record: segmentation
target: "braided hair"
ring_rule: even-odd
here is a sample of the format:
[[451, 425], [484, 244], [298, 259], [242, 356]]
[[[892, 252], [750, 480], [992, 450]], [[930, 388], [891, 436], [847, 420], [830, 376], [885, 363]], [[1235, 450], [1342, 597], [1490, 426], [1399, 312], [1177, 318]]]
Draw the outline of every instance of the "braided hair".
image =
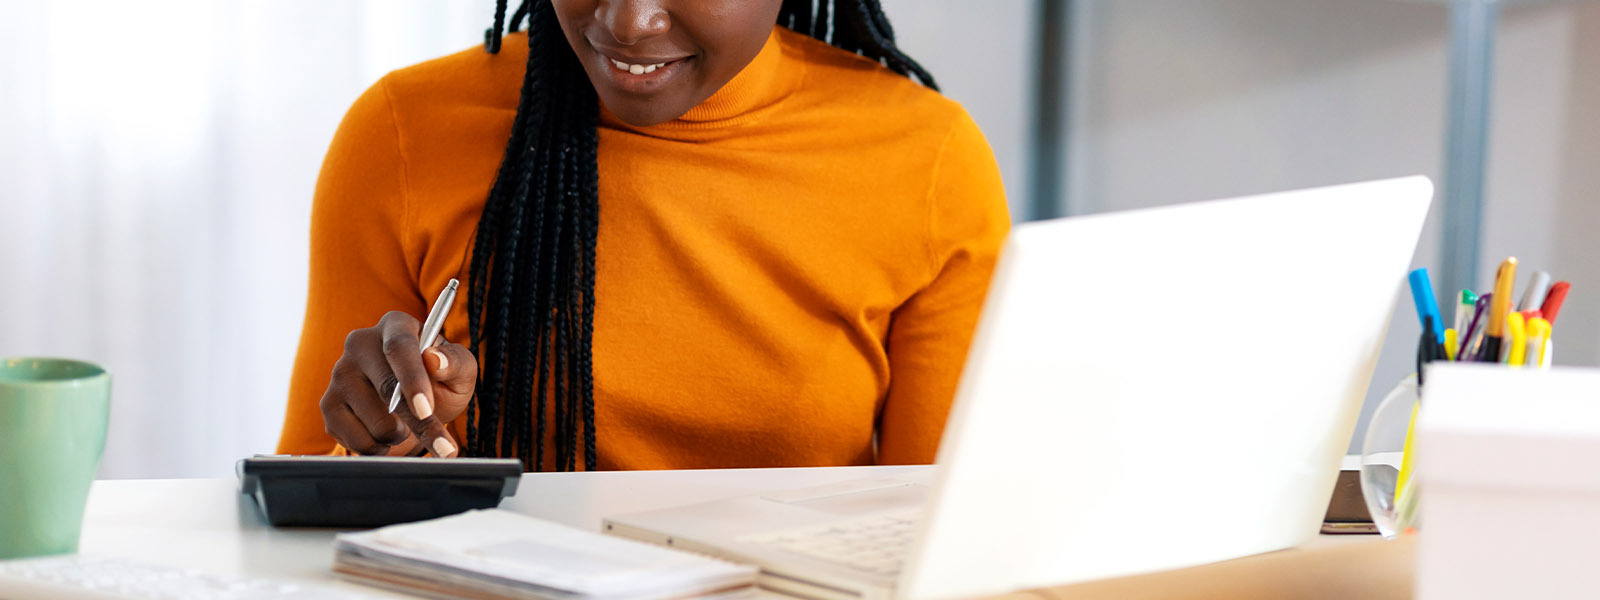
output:
[[[507, 0], [497, 0], [493, 27], [485, 32], [486, 51], [499, 53], [502, 31], [518, 31], [526, 19], [530, 53], [509, 140], [474, 235], [468, 276], [469, 346], [480, 362], [476, 393], [468, 407], [468, 434], [463, 453], [470, 456], [518, 456], [529, 471], [543, 470], [546, 430], [553, 429], [555, 469], [573, 471], [581, 454], [584, 470], [596, 469], [592, 340], [594, 325], [595, 258], [599, 220], [597, 157], [598, 96], [562, 32], [550, 0], [526, 0], [506, 19]], [[783, 0], [777, 23], [881, 63], [894, 72], [938, 90], [929, 72], [895, 46], [894, 34], [878, 0]]]

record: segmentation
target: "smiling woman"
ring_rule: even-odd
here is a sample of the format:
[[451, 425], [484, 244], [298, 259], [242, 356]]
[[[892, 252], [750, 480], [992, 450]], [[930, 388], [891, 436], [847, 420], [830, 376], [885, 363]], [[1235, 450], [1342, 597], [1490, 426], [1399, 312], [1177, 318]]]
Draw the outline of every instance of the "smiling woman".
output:
[[[516, 456], [532, 470], [793, 466], [931, 462], [1008, 219], [998, 171], [983, 135], [961, 107], [936, 93], [931, 76], [894, 46], [894, 34], [876, 1], [535, 0], [511, 14], [511, 30], [526, 17], [529, 31], [500, 37], [506, 7], [502, 1], [486, 45], [389, 74], [358, 100], [340, 127], [323, 167], [314, 203], [310, 295], [280, 452]], [[445, 319], [442, 344], [423, 353], [416, 336], [429, 299], [453, 277], [467, 281], [468, 295]], [[397, 385], [408, 402], [392, 416], [385, 401]]]

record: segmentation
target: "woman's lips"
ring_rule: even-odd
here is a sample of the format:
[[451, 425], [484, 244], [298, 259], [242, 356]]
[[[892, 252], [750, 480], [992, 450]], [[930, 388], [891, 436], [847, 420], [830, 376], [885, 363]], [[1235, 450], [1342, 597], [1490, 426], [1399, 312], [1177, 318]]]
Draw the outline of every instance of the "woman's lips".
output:
[[649, 93], [657, 90], [668, 83], [673, 77], [692, 57], [684, 57], [654, 62], [630, 62], [596, 52], [600, 67], [615, 86], [626, 92], [640, 94]]
[[610, 59], [612, 63], [618, 70], [627, 71], [631, 74], [638, 75], [652, 73], [660, 67], [664, 67], [667, 63], [665, 62], [649, 64], [631, 64], [620, 60]]

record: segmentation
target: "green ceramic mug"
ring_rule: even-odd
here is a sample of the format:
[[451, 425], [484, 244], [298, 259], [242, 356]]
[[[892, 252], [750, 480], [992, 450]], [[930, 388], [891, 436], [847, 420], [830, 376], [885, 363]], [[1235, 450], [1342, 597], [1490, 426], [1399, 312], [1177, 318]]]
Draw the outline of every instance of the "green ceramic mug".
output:
[[103, 451], [109, 414], [110, 374], [100, 366], [72, 360], [45, 358], [0, 358], [0, 559], [76, 552], [88, 491]]

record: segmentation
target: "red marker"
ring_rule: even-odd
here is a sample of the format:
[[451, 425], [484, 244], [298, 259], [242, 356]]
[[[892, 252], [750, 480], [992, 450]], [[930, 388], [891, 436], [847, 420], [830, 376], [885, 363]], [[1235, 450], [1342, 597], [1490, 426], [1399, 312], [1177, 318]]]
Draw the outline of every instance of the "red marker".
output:
[[1543, 317], [1553, 325], [1563, 304], [1568, 291], [1570, 287], [1570, 283], [1565, 281], [1561, 281], [1552, 285], [1542, 306], [1541, 310]]

